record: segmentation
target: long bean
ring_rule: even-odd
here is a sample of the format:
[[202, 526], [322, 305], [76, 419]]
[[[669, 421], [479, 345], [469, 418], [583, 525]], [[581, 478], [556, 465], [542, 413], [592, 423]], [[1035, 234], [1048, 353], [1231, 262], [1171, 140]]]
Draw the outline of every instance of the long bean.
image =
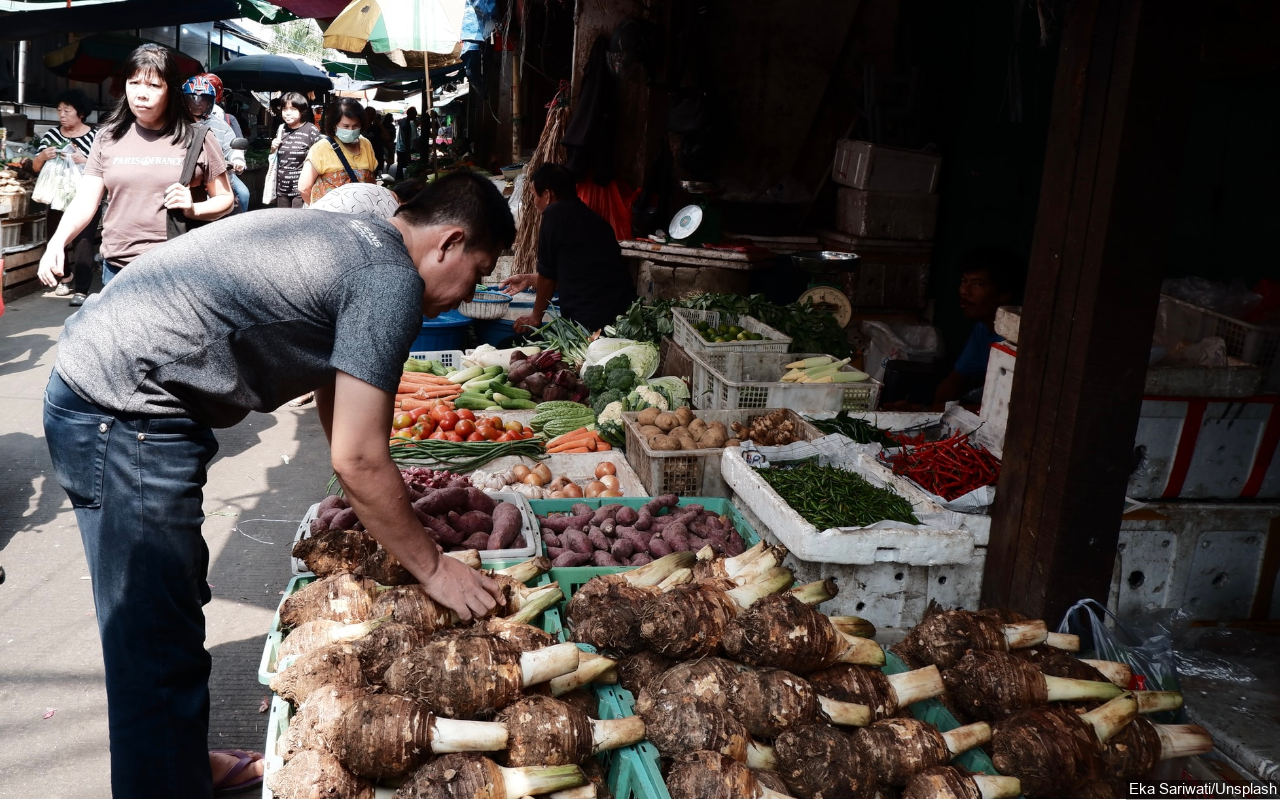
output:
[[857, 474], [833, 467], [822, 467], [812, 463], [805, 463], [793, 467], [756, 470], [794, 510], [820, 530], [843, 527], [863, 527], [885, 520], [919, 524], [909, 501], [889, 489], [875, 487]]
[[824, 419], [816, 419], [807, 416], [803, 418], [824, 433], [830, 434], [835, 433], [843, 435], [860, 444], [877, 443], [887, 447], [897, 446], [897, 442], [884, 431], [864, 419], [850, 417], [847, 410], [841, 410], [835, 417]]
[[394, 440], [389, 446], [392, 460], [399, 465], [412, 465], [447, 469], [459, 473], [471, 472], [500, 457], [512, 455], [524, 456], [539, 460], [546, 457], [541, 439], [523, 439], [504, 442], [452, 442], [441, 440], [426, 440], [416, 441]]

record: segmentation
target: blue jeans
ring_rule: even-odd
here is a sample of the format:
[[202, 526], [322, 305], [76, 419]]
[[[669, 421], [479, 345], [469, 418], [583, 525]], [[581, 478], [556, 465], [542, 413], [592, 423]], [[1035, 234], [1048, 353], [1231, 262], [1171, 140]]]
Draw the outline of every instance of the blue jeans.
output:
[[250, 198], [250, 191], [246, 184], [232, 171], [228, 171], [230, 186], [235, 199], [235, 204], [230, 214], [240, 213], [249, 210]]
[[112, 264], [104, 258], [101, 265], [102, 279], [102, 286], [104, 289], [111, 279], [117, 275], [121, 268], [120, 266]]
[[211, 797], [212, 783], [207, 745], [211, 659], [204, 647], [205, 625], [202, 607], [212, 597], [206, 580], [209, 553], [201, 534], [203, 489], [207, 466], [219, 447], [209, 427], [187, 418], [130, 416], [111, 412], [80, 398], [54, 371], [45, 392], [44, 427], [56, 478], [72, 500], [86, 553], [103, 650], [111, 746], [112, 790], [114, 797]]

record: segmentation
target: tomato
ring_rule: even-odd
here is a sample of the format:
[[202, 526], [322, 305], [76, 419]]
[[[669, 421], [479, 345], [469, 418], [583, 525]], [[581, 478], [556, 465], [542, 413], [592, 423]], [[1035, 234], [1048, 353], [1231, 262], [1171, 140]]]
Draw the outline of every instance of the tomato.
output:
[[513, 432], [508, 431], [501, 434], [495, 441], [502, 442], [515, 441], [517, 438]]
[[445, 440], [446, 436], [445, 432], [441, 430], [436, 430], [428, 436], [428, 439], [435, 440]]
[[391, 439], [410, 440], [412, 439], [412, 434], [409, 428], [404, 428], [396, 431], [392, 434]]
[[440, 402], [435, 402], [431, 407], [429, 412], [432, 419], [438, 422], [443, 419], [446, 414], [450, 413], [450, 409], [445, 404]]
[[414, 423], [414, 418], [407, 412], [400, 412], [393, 415], [392, 428], [396, 430], [411, 427]]
[[486, 418], [486, 421], [492, 426], [500, 430], [504, 427], [504, 423], [501, 417], [495, 416]]
[[421, 420], [425, 417], [427, 421], [431, 421], [430, 415], [431, 407], [421, 407], [415, 408], [407, 412], [415, 423]]
[[530, 427], [526, 426], [523, 428], [524, 438], [529, 438], [533, 436], [533, 431]]
[[415, 425], [421, 425], [426, 431], [429, 434], [435, 431], [437, 427], [437, 423], [428, 415], [425, 415], [418, 419]]
[[472, 421], [476, 421], [476, 417], [473, 411], [469, 409], [458, 409], [456, 412], [461, 419]]
[[412, 439], [416, 441], [420, 441], [427, 438], [431, 433], [423, 423], [417, 423], [409, 429], [412, 435]]
[[458, 415], [452, 411], [446, 411], [438, 421], [438, 429], [446, 431], [452, 431], [458, 423], [459, 419]]
[[480, 442], [485, 441], [485, 437], [476, 431], [473, 431], [466, 436], [465, 441], [472, 442]]
[[454, 431], [450, 431], [445, 434], [445, 438], [449, 441], [454, 442], [461, 442], [464, 440], [463, 437]]
[[454, 426], [454, 430], [462, 436], [467, 437], [477, 430], [476, 426], [474, 422], [465, 418], [460, 418]]
[[494, 430], [492, 426], [488, 424], [484, 419], [476, 422], [475, 432], [487, 440], [493, 438], [493, 434]]
[[522, 423], [513, 419], [506, 421], [504, 426], [505, 430], [518, 433], [522, 432], [524, 427]]

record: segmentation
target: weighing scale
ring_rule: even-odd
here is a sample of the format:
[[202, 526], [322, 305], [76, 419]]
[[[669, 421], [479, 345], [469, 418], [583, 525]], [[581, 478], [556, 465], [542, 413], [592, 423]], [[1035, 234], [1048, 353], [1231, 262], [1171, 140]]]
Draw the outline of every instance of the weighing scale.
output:
[[837, 251], [812, 251], [791, 254], [790, 258], [793, 264], [811, 274], [811, 279], [807, 289], [799, 296], [799, 301], [808, 300], [815, 308], [831, 312], [842, 329], [852, 320], [852, 303], [842, 288], [842, 274], [856, 269], [860, 257], [856, 253]]
[[668, 238], [678, 244], [693, 246], [719, 242], [721, 238], [721, 217], [720, 210], [712, 198], [719, 191], [717, 186], [708, 182], [680, 181], [681, 188], [688, 193], [700, 197], [697, 203], [687, 205], [675, 213], [668, 228]]

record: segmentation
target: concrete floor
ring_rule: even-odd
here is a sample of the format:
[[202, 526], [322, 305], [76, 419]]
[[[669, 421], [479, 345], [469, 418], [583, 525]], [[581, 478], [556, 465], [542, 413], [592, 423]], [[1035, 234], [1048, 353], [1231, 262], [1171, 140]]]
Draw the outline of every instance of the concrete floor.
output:
[[[53, 481], [42, 431], [42, 398], [64, 319], [74, 311], [64, 299], [35, 294], [13, 301], [0, 319], [0, 563], [6, 575], [0, 594], [0, 797], [110, 797], [105, 695], [101, 655], [85, 561], [75, 520], [65, 493]], [[327, 445], [313, 407], [251, 415], [236, 427], [219, 432], [220, 452], [211, 466], [204, 498], [213, 600], [206, 608], [208, 647], [213, 657], [210, 747], [263, 749], [270, 691], [257, 682], [257, 667], [275, 608], [290, 577], [289, 551], [301, 514], [322, 495], [330, 474]]]

